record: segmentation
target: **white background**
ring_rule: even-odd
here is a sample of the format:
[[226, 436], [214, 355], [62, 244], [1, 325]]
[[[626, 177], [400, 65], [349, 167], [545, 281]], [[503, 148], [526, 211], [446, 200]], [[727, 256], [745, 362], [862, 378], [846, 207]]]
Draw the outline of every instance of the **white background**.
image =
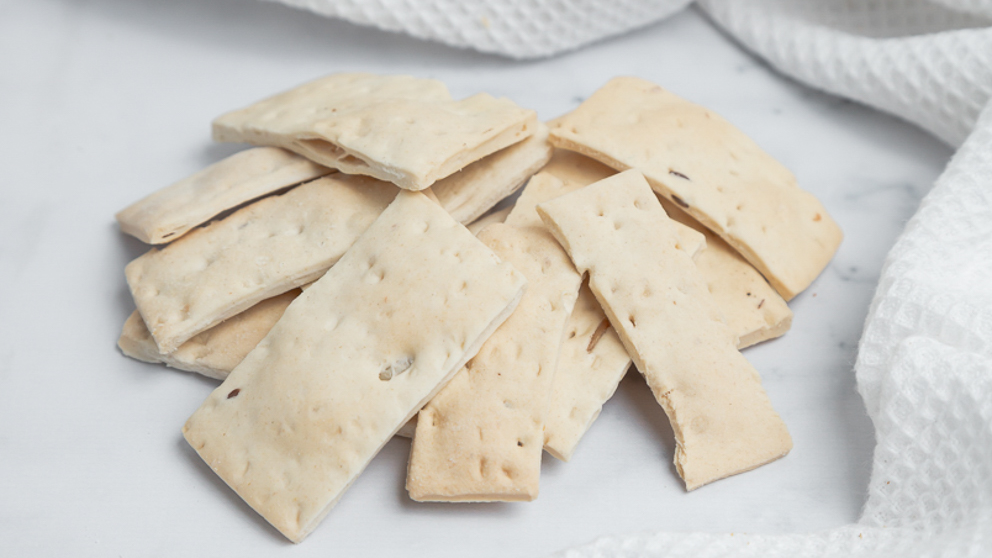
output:
[[[951, 153], [944, 145], [905, 123], [803, 87], [774, 73], [735, 45], [693, 9], [640, 31], [553, 59], [520, 63], [377, 32], [273, 5], [237, 0], [32, 0], [0, 0], [0, 495], [0, 556], [24, 556], [539, 556], [610, 533], [648, 530], [775, 533], [818, 530], [849, 523], [858, 517], [870, 473], [873, 431], [857, 393], [852, 369], [858, 339], [884, 255]], [[531, 504], [413, 504], [403, 488], [408, 441], [392, 441], [311, 536], [298, 547], [287, 542], [222, 483], [183, 441], [179, 428], [217, 383], [202, 377], [125, 359], [114, 346], [123, 321], [133, 309], [122, 268], [147, 248], [117, 231], [112, 214], [135, 200], [241, 148], [209, 142], [209, 120], [221, 113], [329, 72], [357, 70], [433, 77], [445, 81], [457, 98], [481, 91], [509, 98], [549, 119], [569, 110], [615, 74], [645, 77], [725, 116], [796, 173], [802, 186], [818, 196], [847, 233], [836, 259], [812, 287], [793, 301], [794, 329], [783, 338], [746, 351], [793, 435], [796, 448], [784, 460], [686, 494], [671, 464], [674, 443], [666, 419], [638, 375], [629, 375], [567, 465], [545, 455], [540, 498]]]

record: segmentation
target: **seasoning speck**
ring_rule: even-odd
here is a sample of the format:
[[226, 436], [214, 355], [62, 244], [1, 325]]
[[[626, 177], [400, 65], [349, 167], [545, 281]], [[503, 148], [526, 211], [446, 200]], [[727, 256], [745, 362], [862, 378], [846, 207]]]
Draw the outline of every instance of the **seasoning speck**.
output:
[[239, 395], [240, 392], [240, 388], [236, 388], [230, 392], [227, 397], [227, 399], [230, 399]]

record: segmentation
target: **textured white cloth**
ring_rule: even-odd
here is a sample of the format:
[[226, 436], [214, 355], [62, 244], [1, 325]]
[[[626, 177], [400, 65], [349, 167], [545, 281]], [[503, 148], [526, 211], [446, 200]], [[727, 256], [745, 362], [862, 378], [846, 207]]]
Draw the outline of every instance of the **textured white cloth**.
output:
[[551, 55], [581, 46], [596, 40], [650, 24], [683, 8], [692, 0], [379, 0], [273, 0], [325, 15], [338, 17], [358, 24], [372, 26], [389, 31], [403, 32], [418, 38], [436, 41], [460, 48], [469, 48], [516, 58], [531, 58]]
[[[775, 536], [654, 533], [607, 537], [560, 555], [569, 557], [862, 556], [992, 556], [992, 102], [992, 0], [701, 0], [701, 9], [742, 44], [782, 72], [816, 88], [856, 100], [914, 122], [959, 149], [887, 258], [861, 341], [856, 370], [859, 389], [876, 429], [877, 443], [867, 504], [859, 523], [819, 533]], [[554, 54], [655, 21], [684, 7], [685, 0], [279, 0], [321, 13], [453, 45], [522, 58]]]

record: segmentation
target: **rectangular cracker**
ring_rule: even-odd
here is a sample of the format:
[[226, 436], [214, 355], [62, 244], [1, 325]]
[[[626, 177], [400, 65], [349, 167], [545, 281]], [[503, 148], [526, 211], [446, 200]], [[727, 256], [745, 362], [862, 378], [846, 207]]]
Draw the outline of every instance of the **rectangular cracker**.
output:
[[565, 334], [552, 387], [551, 400], [545, 426], [544, 449], [552, 456], [563, 461], [569, 461], [579, 442], [599, 415], [605, 402], [612, 397], [631, 364], [631, 359], [592, 292], [584, 283], [565, 327]]
[[659, 196], [662, 206], [673, 221], [688, 226], [705, 235], [707, 245], [693, 258], [697, 268], [731, 328], [739, 336], [738, 348], [742, 349], [763, 341], [781, 336], [791, 328], [793, 314], [786, 302], [761, 274], [723, 240], [691, 218], [669, 201]]
[[203, 459], [245, 501], [290, 540], [298, 542], [311, 532], [386, 442], [469, 360], [518, 303], [526, 282], [523, 275], [502, 261], [423, 193], [402, 192], [332, 269], [291, 304], [275, 327], [190, 418], [183, 429], [184, 437]]
[[223, 380], [265, 336], [278, 320], [289, 305], [301, 293], [298, 288], [281, 295], [265, 300], [203, 332], [190, 339], [169, 355], [160, 353], [152, 337], [136, 309], [126, 321], [117, 345], [126, 356], [150, 363], [163, 363], [172, 368], [198, 373], [211, 378]]
[[195, 231], [160, 249], [153, 249], [128, 264], [125, 273], [135, 302], [161, 353], [170, 353], [195, 335], [267, 298], [275, 296], [318, 278], [343, 254], [399, 192], [393, 185], [365, 177], [336, 174], [300, 186], [283, 195], [266, 198]]
[[512, 145], [475, 162], [460, 171], [437, 182], [431, 187], [441, 203], [453, 218], [462, 223], [472, 222], [522, 186], [526, 181], [550, 160], [552, 149], [548, 141], [548, 129], [543, 123], [537, 122], [535, 134], [516, 144]]
[[[630, 364], [630, 359], [591, 292], [585, 286], [580, 292], [576, 307], [569, 319], [554, 382], [551, 404], [545, 430], [545, 448], [552, 456], [566, 461], [570, 459], [579, 441], [589, 429], [616, 388]], [[784, 334], [790, 326], [792, 314], [785, 302], [757, 271], [724, 242], [665, 199], [659, 198], [672, 220], [705, 235], [705, 244], [698, 243], [695, 251], [688, 235], [681, 234], [683, 247], [687, 247], [707, 285], [731, 327], [739, 337], [738, 349]], [[532, 222], [537, 216], [533, 206], [616, 174], [614, 170], [579, 153], [556, 149], [550, 163], [529, 182], [517, 201], [518, 210], [507, 221], [511, 223]], [[541, 175], [551, 175], [561, 182], [549, 180]]]
[[190, 230], [219, 214], [249, 201], [277, 191], [333, 172], [298, 155], [277, 147], [258, 147], [236, 153], [188, 177], [149, 195], [117, 213], [116, 218], [122, 231], [150, 244], [161, 244], [176, 240]]
[[516, 311], [485, 343], [479, 353], [419, 414], [409, 462], [406, 486], [412, 499], [419, 501], [531, 501], [538, 492], [544, 424], [565, 321], [572, 309], [581, 280], [565, 253], [546, 229], [533, 227], [522, 229], [494, 223], [480, 233], [480, 238], [502, 258], [511, 263], [528, 278], [528, 288]]
[[480, 94], [458, 101], [452, 100], [441, 82], [404, 76], [382, 76], [346, 73], [328, 76], [219, 117], [213, 123], [214, 139], [284, 147], [323, 165], [346, 173], [367, 175], [391, 182], [404, 189], [421, 190], [484, 157], [530, 136], [537, 126], [536, 112], [519, 107], [507, 99]]
[[[792, 313], [785, 301], [751, 265], [725, 242], [688, 215], [673, 203], [658, 195], [663, 207], [671, 219], [704, 235], [705, 243], [698, 251], [688, 250], [731, 327], [739, 337], [738, 348], [744, 348], [765, 340], [781, 336], [791, 327]], [[614, 170], [590, 158], [575, 152], [556, 149], [551, 161], [540, 173], [550, 174], [562, 181], [561, 189], [543, 188], [541, 183], [529, 184], [517, 201], [518, 213], [526, 213], [529, 223], [536, 214], [526, 208], [616, 174]], [[524, 215], [513, 215], [507, 218], [507, 223], [520, 223]], [[688, 237], [680, 232], [683, 246], [693, 246]], [[555, 186], [546, 182], [543, 186]]]
[[[545, 450], [555, 457], [566, 461], [570, 459], [578, 443], [601, 412], [603, 405], [613, 394], [631, 362], [591, 291], [584, 287], [580, 292], [575, 309], [569, 319], [555, 377], [550, 408], [545, 430]], [[791, 325], [792, 313], [785, 302], [757, 271], [721, 239], [663, 198], [658, 198], [673, 221], [694, 229], [705, 236], [705, 244], [693, 251], [686, 236], [681, 234], [683, 247], [690, 246], [689, 252], [731, 328], [739, 336], [738, 349], [784, 334]], [[613, 175], [616, 171], [578, 153], [556, 149], [551, 162], [540, 173], [549, 174], [562, 181], [561, 188], [555, 189], [556, 183], [533, 178], [516, 203], [521, 207], [532, 206]], [[519, 222], [523, 215], [518, 214], [509, 222]]]
[[[509, 206], [479, 218], [466, 226], [469, 231], [474, 235], [478, 236], [480, 232], [490, 225], [496, 223], [503, 223], [506, 216], [513, 207]], [[403, 426], [396, 434], [398, 436], [412, 439], [415, 434], [417, 422], [417, 415], [413, 415], [415, 416]]]
[[670, 419], [676, 439], [675, 466], [689, 489], [760, 466], [783, 456], [792, 448], [791, 438], [764, 391], [757, 372], [736, 348], [737, 337], [727, 325], [689, 256], [679, 248], [678, 234], [642, 175], [636, 171], [627, 171], [543, 204], [536, 209], [556, 238], [560, 241], [581, 273], [588, 271], [590, 287], [630, 355]]
[[[565, 333], [552, 387], [552, 393], [545, 428], [544, 449], [555, 458], [565, 461], [570, 460], [578, 443], [599, 415], [605, 402], [611, 398], [632, 362], [589, 287], [584, 283], [579, 292], [575, 306], [565, 326]], [[592, 159], [571, 151], [555, 149], [551, 160], [539, 174], [530, 180], [518, 199], [509, 222], [524, 225], [543, 224], [535, 209], [537, 205], [613, 175], [616, 171]], [[700, 242], [692, 249], [692, 236], [687, 234], [682, 245], [690, 245], [690, 250], [695, 251], [703, 247]]]
[[[630, 364], [630, 359], [592, 294], [586, 287], [579, 291], [579, 299], [568, 321], [552, 389], [552, 396], [545, 428], [545, 449], [553, 456], [564, 461], [569, 460], [579, 441], [601, 412], [603, 404], [612, 396]], [[581, 155], [557, 149], [551, 163], [529, 181], [507, 219], [507, 225], [544, 227], [535, 209], [538, 204], [576, 190], [614, 174], [613, 170]], [[689, 227], [678, 225], [682, 248], [693, 257], [705, 247], [705, 236]]]
[[[563, 181], [545, 170], [532, 177], [527, 186], [521, 194], [505, 221], [508, 225], [520, 227], [534, 226], [544, 227], [535, 209], [538, 204], [581, 188], [593, 182]], [[706, 246], [706, 240], [703, 234], [681, 223], [674, 223], [683, 244], [684, 249], [693, 257]]]
[[829, 263], [843, 235], [817, 198], [797, 186], [795, 178], [789, 171], [728, 122], [703, 107], [688, 102], [647, 81], [630, 77], [614, 78], [572, 112], [550, 122], [552, 145], [582, 153], [618, 170], [636, 168], [644, 174], [655, 191], [680, 206], [695, 219], [722, 238], [756, 268], [787, 301], [808, 286]]

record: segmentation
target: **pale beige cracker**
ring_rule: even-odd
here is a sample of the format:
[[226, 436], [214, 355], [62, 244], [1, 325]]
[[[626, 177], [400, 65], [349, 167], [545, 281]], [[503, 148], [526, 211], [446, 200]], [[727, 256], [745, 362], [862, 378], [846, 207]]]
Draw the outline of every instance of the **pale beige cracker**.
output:
[[545, 427], [544, 449], [554, 457], [564, 461], [569, 461], [579, 442], [599, 415], [603, 406], [613, 395], [631, 363], [631, 359], [592, 292], [583, 284], [573, 310], [565, 326], [565, 334], [552, 387], [552, 395]]
[[627, 171], [538, 206], [538, 213], [569, 254], [579, 272], [589, 272], [589, 285], [627, 350], [670, 419], [676, 439], [675, 464], [688, 490], [762, 465], [786, 455], [793, 445], [784, 423], [772, 407], [757, 372], [736, 348], [737, 337], [727, 324], [690, 257], [680, 247], [678, 234], [642, 175], [636, 171]]
[[149, 244], [161, 244], [176, 240], [193, 228], [226, 211], [249, 201], [277, 191], [333, 172], [298, 155], [277, 147], [258, 147], [236, 153], [188, 177], [149, 195], [116, 214], [121, 230]]
[[551, 141], [555, 146], [581, 152], [619, 170], [635, 168], [642, 172], [657, 192], [682, 207], [690, 215], [722, 238], [765, 276], [774, 288], [788, 301], [810, 284], [829, 263], [843, 235], [820, 202], [811, 194], [799, 188], [793, 175], [734, 126], [705, 108], [692, 104], [649, 82], [629, 76], [612, 79], [573, 111], [551, 122]]
[[538, 495], [544, 423], [550, 399], [551, 387], [561, 343], [564, 324], [573, 307], [581, 279], [562, 249], [546, 229], [534, 227], [520, 229], [502, 224], [493, 224], [480, 233], [480, 238], [498, 255], [521, 271], [528, 280], [528, 288], [516, 311], [485, 343], [479, 353], [419, 414], [408, 469], [407, 488], [412, 499], [419, 501], [531, 501]]
[[386, 442], [466, 363], [516, 306], [526, 283], [524, 276], [504, 262], [422, 193], [402, 192], [334, 266], [291, 304], [274, 328], [188, 420], [183, 430], [185, 438], [204, 460], [245, 501], [290, 540], [298, 542], [311, 532]]
[[[503, 223], [513, 206], [509, 206], [500, 210], [488, 214], [475, 220], [466, 226], [472, 234], [478, 236], [480, 232], [490, 225], [496, 223]], [[405, 424], [396, 434], [398, 436], [412, 439], [415, 434], [417, 422], [416, 414], [412, 419]]]
[[[520, 227], [533, 226], [543, 227], [543, 224], [535, 209], [538, 204], [581, 188], [594, 182], [564, 181], [542, 169], [542, 171], [530, 179], [505, 221], [508, 225]], [[703, 234], [681, 223], [675, 223], [685, 249], [690, 255], [694, 256], [706, 247], [706, 240]]]
[[[630, 364], [630, 359], [591, 292], [585, 287], [580, 290], [576, 306], [569, 318], [552, 388], [552, 395], [546, 423], [544, 448], [554, 457], [566, 461], [570, 459], [579, 441], [601, 412], [603, 405], [613, 394]], [[556, 150], [551, 162], [528, 182], [507, 219], [507, 224], [522, 226], [543, 226], [535, 208], [539, 204], [583, 187], [614, 174], [613, 170], [585, 156], [562, 150]], [[682, 248], [693, 257], [705, 248], [705, 236], [689, 227], [678, 225]]]
[[267, 299], [199, 334], [184, 343], [175, 351], [169, 354], [161, 354], [138, 312], [134, 311], [125, 323], [118, 345], [125, 355], [145, 362], [163, 363], [172, 368], [198, 373], [211, 378], [223, 380], [268, 333], [300, 291], [295, 289], [281, 295]]
[[442, 83], [405, 76], [379, 76], [368, 74], [334, 74], [218, 117], [213, 124], [214, 140], [279, 146], [296, 152], [320, 164], [346, 173], [367, 175], [391, 182], [404, 189], [421, 190], [484, 157], [530, 136], [537, 127], [536, 112], [518, 107], [511, 101], [480, 94], [458, 101], [452, 100]]
[[538, 121], [535, 134], [516, 144], [512, 145], [475, 162], [456, 173], [435, 183], [431, 188], [450, 215], [458, 221], [464, 223], [472, 222], [517, 190], [534, 174], [544, 166], [551, 157], [552, 149], [548, 141], [547, 127]]
[[742, 349], [763, 341], [781, 336], [791, 328], [793, 314], [786, 302], [759, 272], [725, 242], [687, 215], [666, 199], [659, 197], [663, 207], [672, 220], [693, 228], [706, 236], [706, 246], [694, 257], [694, 261], [709, 290], [720, 308], [729, 326], [739, 337], [738, 348]]
[[[603, 405], [613, 394], [630, 364], [630, 359], [591, 292], [585, 286], [580, 292], [576, 307], [569, 319], [555, 377], [550, 409], [545, 429], [545, 450], [555, 457], [566, 461], [570, 459], [581, 439], [601, 412]], [[663, 206], [674, 221], [687, 227], [680, 229], [681, 244], [693, 258], [730, 326], [740, 338], [738, 349], [782, 334], [790, 327], [792, 314], [785, 302], [757, 271], [719, 238], [661, 198]], [[509, 223], [532, 223], [537, 216], [534, 206], [616, 174], [614, 170], [584, 155], [556, 148], [550, 163], [530, 181], [519, 197]], [[705, 236], [705, 241], [693, 243], [690, 236], [683, 232], [690, 227]]]
[[195, 230], [161, 249], [154, 249], [131, 262], [125, 269], [126, 277], [138, 310], [162, 353], [170, 353], [192, 337], [243, 311], [257, 303], [312, 281], [321, 276], [358, 238], [395, 196], [398, 191], [393, 185], [365, 177], [336, 174], [300, 186], [282, 195], [265, 198], [205, 227]]
[[[747, 261], [715, 234], [690, 217], [673, 203], [659, 196], [666, 213], [676, 222], [691, 228], [705, 236], [705, 246], [701, 246], [699, 251], [689, 251], [730, 326], [740, 338], [738, 348], [744, 348], [765, 340], [781, 336], [791, 327], [792, 313], [784, 300]], [[517, 201], [517, 206], [522, 207], [534, 205], [608, 177], [616, 173], [613, 169], [579, 153], [556, 148], [551, 161], [540, 173], [553, 175], [563, 182], [561, 190], [540, 188], [541, 184], [529, 184]], [[682, 234], [683, 246], [692, 246], [686, 235]], [[508, 217], [510, 223], [518, 222], [523, 215]], [[519, 214], [534, 215], [529, 211], [525, 212], [521, 210]]]
[[512, 209], [512, 205], [499, 210], [489, 213], [467, 225], [468, 230], [477, 236], [483, 230], [490, 225], [496, 223], [503, 223]]

